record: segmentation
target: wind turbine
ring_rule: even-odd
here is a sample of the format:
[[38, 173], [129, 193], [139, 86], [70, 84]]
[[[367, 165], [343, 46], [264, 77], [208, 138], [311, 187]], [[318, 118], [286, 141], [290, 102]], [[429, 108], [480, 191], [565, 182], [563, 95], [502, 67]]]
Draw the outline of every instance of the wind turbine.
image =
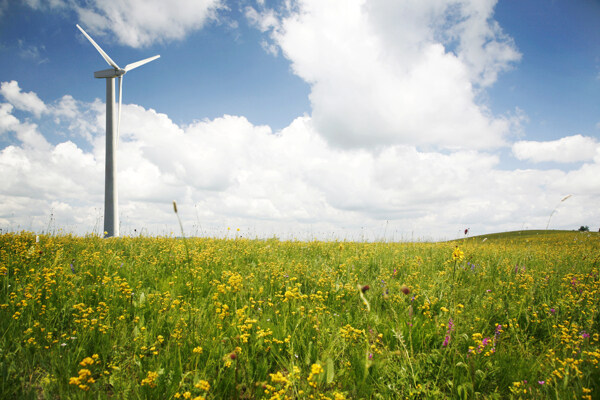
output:
[[[78, 24], [76, 26], [98, 51], [104, 59], [112, 68], [94, 72], [94, 78], [106, 78], [106, 149], [105, 172], [105, 202], [104, 225], [104, 237], [119, 236], [118, 199], [118, 192], [116, 170], [116, 151], [119, 137], [121, 114], [123, 74], [160, 57], [160, 55], [155, 56], [126, 65], [125, 68], [120, 68], [101, 48]], [[119, 92], [118, 113], [115, 136], [115, 129], [114, 113], [115, 105], [114, 78], [118, 77]]]

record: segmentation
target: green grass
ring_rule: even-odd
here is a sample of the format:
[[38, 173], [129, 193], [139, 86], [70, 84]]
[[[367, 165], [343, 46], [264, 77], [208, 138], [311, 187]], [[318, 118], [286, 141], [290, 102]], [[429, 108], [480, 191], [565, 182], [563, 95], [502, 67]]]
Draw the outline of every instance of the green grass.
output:
[[0, 235], [0, 398], [86, 398], [200, 398], [213, 399], [330, 398], [495, 398], [598, 398], [600, 392], [599, 281], [600, 239], [597, 233], [542, 231], [520, 231], [442, 243], [284, 242], [278, 240], [137, 238], [103, 239], [96, 237], [40, 236], [28, 233]]
[[600, 235], [598, 232], [585, 232], [562, 230], [521, 230], [515, 231], [494, 233], [474, 236], [458, 240], [482, 240], [484, 239], [492, 241], [499, 240], [524, 240], [536, 238], [536, 239], [543, 240], [554, 238], [563, 239], [571, 236], [575, 238], [581, 235], [591, 235], [599, 239]]

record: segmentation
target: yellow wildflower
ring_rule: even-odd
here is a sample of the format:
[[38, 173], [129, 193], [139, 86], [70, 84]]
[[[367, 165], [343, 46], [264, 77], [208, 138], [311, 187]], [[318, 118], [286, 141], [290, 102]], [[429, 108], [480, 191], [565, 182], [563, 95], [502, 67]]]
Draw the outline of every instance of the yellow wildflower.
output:
[[458, 246], [457, 246], [453, 252], [452, 255], [452, 260], [455, 261], [462, 261], [464, 258], [464, 252], [461, 250], [460, 250]]

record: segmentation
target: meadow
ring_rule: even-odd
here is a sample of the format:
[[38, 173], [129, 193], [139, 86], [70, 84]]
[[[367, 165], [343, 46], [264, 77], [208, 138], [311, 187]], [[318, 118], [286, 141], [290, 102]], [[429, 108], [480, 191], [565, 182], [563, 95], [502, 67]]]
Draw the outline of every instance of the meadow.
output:
[[600, 277], [600, 237], [597, 233], [551, 232], [490, 236], [443, 243], [410, 243], [302, 242], [271, 240], [134, 237], [113, 238], [35, 235], [26, 232], [0, 234], [0, 399], [349, 399], [446, 398], [469, 399], [600, 399]]

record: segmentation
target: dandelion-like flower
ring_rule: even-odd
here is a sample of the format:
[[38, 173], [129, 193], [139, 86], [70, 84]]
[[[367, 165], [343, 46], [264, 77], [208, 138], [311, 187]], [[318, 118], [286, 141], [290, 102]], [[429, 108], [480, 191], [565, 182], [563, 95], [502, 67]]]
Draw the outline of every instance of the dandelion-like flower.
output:
[[462, 261], [464, 258], [464, 253], [462, 250], [461, 251], [457, 245], [452, 254], [452, 260], [455, 261]]

